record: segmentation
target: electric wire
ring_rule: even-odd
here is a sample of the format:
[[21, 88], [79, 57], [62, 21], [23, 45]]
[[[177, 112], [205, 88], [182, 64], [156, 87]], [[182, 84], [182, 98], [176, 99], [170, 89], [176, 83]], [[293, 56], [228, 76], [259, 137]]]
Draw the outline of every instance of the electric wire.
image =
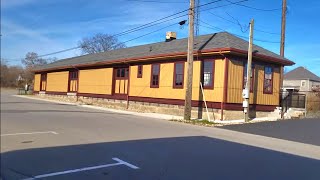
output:
[[[210, 13], [210, 14], [226, 21], [236, 25], [238, 25], [241, 23], [238, 23], [223, 17], [213, 13], [210, 11], [207, 12]], [[268, 34], [276, 35], [280, 35], [280, 33], [270, 32], [255, 28], [254, 29], [254, 30], [260, 32]]]
[[[169, 20], [164, 20], [166, 19], [173, 16], [189, 11], [189, 7], [188, 9], [181, 11], [178, 12], [173, 14], [159, 19], [145, 24], [128, 30], [122, 32], [117, 34], [112, 35], [117, 37], [128, 34], [146, 28], [153, 26], [155, 26], [152, 24], [156, 23], [157, 24], [154, 25], [160, 24], [174, 19], [176, 19], [187, 15], [182, 15], [178, 17], [175, 17]], [[39, 57], [43, 57], [47, 56], [61, 53], [77, 49], [81, 48], [81, 46], [77, 46], [75, 47], [69, 48], [54, 52], [41, 55], [37, 56]], [[222, 1], [223, 0], [216, 0], [200, 5], [198, 5], [197, 8], [203, 7], [208, 5]], [[240, 1], [234, 2], [230, 2], [230, 4], [228, 4], [221, 6], [217, 6], [213, 8], [217, 8], [230, 5], [239, 3], [244, 2], [249, 0], [242, 0]], [[125, 41], [128, 42], [133, 40], [128, 40], [130, 41]], [[20, 58], [19, 60], [23, 59], [24, 58]], [[200, 10], [203, 11], [207, 11], [205, 10]], [[143, 35], [140, 37], [144, 37]], [[139, 38], [135, 38], [133, 39], [137, 39]], [[4, 58], [7, 59], [9, 58]], [[155, 22], [159, 22], [157, 23]], [[163, 20], [165, 21], [162, 21]], [[18, 61], [18, 58], [17, 59]]]
[[[200, 23], [200, 26], [210, 29], [212, 29], [217, 30], [217, 29], [222, 31], [227, 32], [226, 30], [219, 27], [217, 27], [203, 21], [199, 21], [201, 22], [207, 25], [208, 26], [202, 25]], [[270, 43], [279, 43], [281, 42], [271, 41], [259, 39], [254, 38], [255, 41]], [[244, 36], [229, 32], [230, 34], [240, 37], [245, 38], [249, 38], [245, 36]]]

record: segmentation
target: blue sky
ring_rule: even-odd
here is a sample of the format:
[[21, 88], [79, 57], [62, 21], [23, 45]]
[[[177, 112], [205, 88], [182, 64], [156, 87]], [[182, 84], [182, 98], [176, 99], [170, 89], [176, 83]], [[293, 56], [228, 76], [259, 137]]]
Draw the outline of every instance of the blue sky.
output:
[[[96, 33], [104, 33], [115, 34], [144, 24], [186, 9], [189, 7], [188, 0], [154, 0], [160, 2], [180, 2], [178, 3], [166, 3], [140, 2], [128, 0], [34, 0], [1, 0], [1, 57], [8, 59], [9, 64], [20, 64], [20, 58], [24, 57], [27, 52], [33, 51], [41, 55], [77, 46], [79, 40], [84, 37], [90, 36]], [[255, 18], [255, 29], [275, 33], [270, 34], [255, 30], [254, 43], [279, 54], [281, 11], [261, 11], [235, 5], [231, 5], [218, 8], [213, 7], [230, 4], [224, 0], [203, 7], [202, 10], [213, 9], [201, 12], [201, 19], [200, 34], [207, 34], [221, 31], [221, 30], [204, 27], [208, 24], [239, 35], [247, 37], [248, 33], [246, 29], [251, 18]], [[307, 5], [303, 0], [288, 0], [287, 27], [285, 56], [297, 63], [286, 70], [290, 70], [298, 66], [305, 66], [320, 77], [320, 57], [316, 51], [320, 51], [319, 22], [320, 1], [308, 1]], [[186, 37], [188, 30], [187, 26], [182, 27], [175, 25], [149, 35], [129, 42], [127, 46], [163, 41], [166, 31], [176, 31], [178, 38]], [[119, 37], [122, 42], [178, 22], [188, 18], [185, 16], [159, 25]], [[248, 0], [242, 4], [263, 9], [270, 9], [281, 8], [282, 0]], [[79, 49], [51, 56], [59, 59], [82, 54]], [[243, 30], [238, 25], [229, 22], [219, 17], [227, 19], [234, 22], [239, 21]], [[199, 0], [204, 4], [213, 0]], [[257, 40], [270, 41], [275, 43], [257, 41]], [[230, 0], [235, 2], [239, 0]]]

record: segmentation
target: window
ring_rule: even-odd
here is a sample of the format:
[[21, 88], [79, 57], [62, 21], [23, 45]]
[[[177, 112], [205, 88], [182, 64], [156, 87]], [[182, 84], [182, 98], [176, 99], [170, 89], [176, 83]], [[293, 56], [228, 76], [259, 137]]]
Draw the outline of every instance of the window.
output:
[[[254, 73], [255, 67], [254, 69], [254, 64], [252, 64], [251, 69], [250, 79], [251, 81], [250, 88], [250, 92], [253, 92], [254, 84]], [[244, 64], [243, 77], [243, 89], [245, 89], [247, 81], [247, 63]]]
[[173, 88], [183, 88], [184, 78], [184, 62], [179, 62], [174, 64], [174, 71], [173, 84]]
[[47, 79], [47, 74], [41, 74], [41, 81], [46, 81]]
[[116, 71], [116, 78], [119, 79], [123, 78], [127, 78], [129, 74], [129, 69], [127, 68], [118, 68]]
[[159, 88], [159, 80], [160, 68], [160, 64], [152, 64], [151, 71], [151, 83], [150, 87], [153, 88]]
[[40, 91], [46, 91], [46, 84], [47, 78], [47, 74], [41, 74], [40, 89]]
[[137, 76], [137, 78], [142, 78], [143, 65], [138, 65]]
[[78, 71], [69, 71], [69, 81], [68, 85], [69, 83], [68, 90], [70, 92], [77, 92], [78, 90]]
[[78, 78], [78, 71], [70, 71], [69, 74], [70, 72], [69, 77], [70, 75], [70, 80], [77, 80]]
[[262, 91], [266, 94], [272, 94], [273, 92], [273, 68], [269, 66], [266, 66], [264, 69], [264, 86], [263, 90], [265, 91]]
[[304, 81], [303, 79], [301, 82], [301, 87], [305, 87], [306, 83], [305, 79]]
[[206, 89], [213, 89], [213, 85], [214, 81], [213, 83], [214, 75], [214, 61], [212, 60], [207, 60], [203, 61], [203, 76], [202, 74], [203, 82], [203, 87]]

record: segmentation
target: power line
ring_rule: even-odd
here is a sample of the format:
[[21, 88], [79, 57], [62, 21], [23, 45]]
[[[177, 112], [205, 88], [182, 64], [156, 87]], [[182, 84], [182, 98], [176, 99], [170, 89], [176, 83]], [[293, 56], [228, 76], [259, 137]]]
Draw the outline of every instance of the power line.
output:
[[[124, 34], [133, 32], [138, 29], [149, 27], [151, 26], [147, 26], [163, 20], [176, 15], [189, 11], [189, 9], [185, 9], [185, 10], [180, 11], [171, 15], [167, 16], [164, 17], [159, 19], [145, 24], [125, 31], [114, 35], [112, 36], [122, 36]], [[220, 1], [223, 1], [221, 0], [218, 0], [210, 2], [200, 5], [198, 5], [197, 8], [204, 6], [206, 6], [210, 4], [216, 3]], [[242, 1], [246, 1], [248, 0], [244, 0]]]
[[42, 55], [37, 56], [38, 58], [41, 57], [52, 55], [65, 52], [77, 49], [81, 47], [82, 46], [78, 46], [76, 47], [70, 48], [55, 52]]
[[215, 29], [222, 30], [220, 31], [225, 31], [225, 30], [216, 26], [214, 26], [201, 20], [199, 21]]
[[[127, 31], [124, 31], [124, 32], [113, 35], [114, 37], [121, 36], [134, 32], [135, 32], [142, 29], [150, 27], [156, 25], [172, 20], [186, 16], [187, 15], [183, 15], [173, 18], [154, 24], [148, 23], [142, 26], [144, 27], [142, 28], [137, 27]], [[73, 50], [81, 48], [81, 46], [77, 46], [75, 47], [74, 47], [58, 51], [50, 53], [37, 56], [37, 57], [41, 57], [57, 54]], [[158, 21], [166, 18], [163, 18], [159, 19], [153, 22], [158, 22]], [[128, 40], [130, 41], [121, 42], [123, 43], [128, 42], [133, 40]], [[144, 26], [148, 24], [149, 24], [151, 25], [148, 26]], [[133, 39], [137, 39], [139, 38], [135, 38]], [[166, 16], [169, 17], [171, 16]], [[177, 12], [176, 14], [178, 14]], [[143, 37], [142, 35], [141, 37]], [[21, 59], [23, 59], [22, 57]]]
[[277, 11], [283, 9], [281, 8], [268, 9], [264, 9], [253, 7], [246, 5], [235, 3], [229, 0], [224, 0], [226, 1], [233, 4], [244, 7], [251, 9], [257, 10], [260, 11], [270, 11], [268, 12], [273, 11]]
[[[222, 31], [227, 32], [226, 30], [212, 25], [208, 23], [201, 21], [203, 23], [209, 26], [205, 26], [200, 24], [200, 26], [210, 29], [212, 29], [217, 30], [217, 29]], [[279, 43], [281, 42], [271, 41], [259, 39], [255, 39], [257, 38], [253, 39], [256, 41], [270, 43]], [[231, 34], [239, 37], [245, 38], [249, 38], [248, 37], [240, 35], [233, 33], [228, 32]]]
[[[232, 21], [228, 19], [213, 13], [210, 11], [207, 12], [217, 17], [233, 24], [238, 25], [241, 27], [242, 30], [242, 27], [238, 20], [235, 19], [235, 18], [228, 14], [229, 16], [233, 18], [233, 19], [237, 21], [237, 22]], [[254, 29], [254, 30], [260, 32], [268, 34], [276, 35], [280, 35], [280, 33], [270, 32], [255, 28]]]
[[[164, 29], [175, 25], [180, 24], [180, 22], [176, 23], [174, 23], [159, 29], [155, 30], [151, 31], [153, 32], [147, 33], [142, 35], [126, 41], [120, 43], [125, 43], [141, 38], [154, 33], [160, 31]], [[75, 47], [71, 48], [55, 52], [42, 55], [36, 57], [40, 58], [39, 57], [47, 56], [55, 54], [64, 52], [80, 48], [78, 47]], [[9, 59], [3, 58], [6, 60], [20, 60], [24, 58], [18, 59]]]
[[[151, 22], [145, 24], [128, 30], [124, 31], [120, 33], [112, 35], [116, 37], [121, 36], [146, 28], [169, 21], [170, 20], [166, 20], [165, 19], [188, 11], [190, 9], [185, 9], [187, 10], [180, 11], [171, 15], [167, 16], [164, 17]], [[42, 55], [37, 56], [39, 57], [42, 57], [56, 54], [69, 51], [72, 50], [80, 48], [82, 46], [78, 46], [74, 47], [62, 50], [55, 52], [50, 53]], [[223, 0], [217, 0], [215, 1], [209, 2], [198, 6], [196, 7], [201, 7], [218, 2]], [[173, 18], [171, 20], [176, 19], [187, 15], [181, 15], [181, 16]], [[161, 21], [164, 20], [165, 20], [165, 21]], [[160, 23], [155, 23], [158, 22]], [[21, 59], [23, 59], [22, 57]]]
[[[122, 32], [117, 34], [112, 35], [115, 36], [120, 36], [128, 34], [146, 28], [169, 21], [170, 20], [168, 20], [162, 21], [162, 20], [166, 19], [173, 16], [189, 11], [189, 9], [188, 9], [181, 11], [165, 17], [159, 19], [145, 24], [128, 30]], [[71, 48], [65, 49], [58, 51], [42, 55], [37, 56], [39, 57], [42, 57], [52, 55], [77, 49], [81, 47], [82, 46], [77, 46]], [[217, 6], [209, 9], [213, 9], [226, 6], [243, 2], [247, 1], [249, 0], [242, 0], [240, 1], [234, 2], [230, 2], [230, 4], [226, 4], [221, 6]], [[200, 5], [198, 5], [197, 8], [199, 8], [205, 6], [222, 1], [223, 0], [215, 0], [217, 1], [213, 1]], [[171, 20], [179, 18], [184, 16], [186, 15], [181, 15], [181, 16], [173, 18]], [[200, 10], [203, 11], [207, 11], [205, 10]], [[155, 22], [159, 22], [160, 23], [158, 23]], [[207, 10], [209, 10], [208, 8]], [[22, 57], [21, 59], [23, 59]]]
[[260, 32], [268, 34], [279, 35], [280, 35], [280, 33], [270, 32], [259, 29], [254, 28], [256, 29], [253, 30]]
[[[183, 15], [181, 16], [177, 16], [179, 17], [172, 18], [168, 20], [163, 21], [155, 24], [150, 24], [152, 25], [148, 26], [138, 29], [136, 29], [132, 31], [124, 33], [120, 33], [112, 36], [116, 37], [121, 36], [134, 32], [135, 32], [142, 29], [150, 27], [156, 25], [169, 21], [180, 18], [185, 16], [187, 15]], [[81, 46], [78, 46], [74, 47], [67, 49], [55, 52], [42, 55], [37, 56], [39, 57], [42, 57], [56, 54], [66, 52], [72, 50], [78, 49], [82, 47]], [[125, 43], [129, 41], [124, 41], [126, 42], [122, 42], [120, 43]], [[93, 41], [92, 43], [94, 43]]]
[[[157, 20], [152, 23], [148, 23], [140, 27], [138, 27], [122, 32], [111, 36], [116, 37], [117, 37], [132, 33], [140, 30], [143, 29], [154, 26], [159, 24], [163, 24], [162, 23], [177, 19], [188, 15], [186, 14], [176, 17], [166, 20], [159, 22], [157, 21], [159, 20]], [[158, 22], [156, 23], [154, 25], [154, 22]], [[162, 20], [165, 18], [161, 18]]]
[[179, 24], [180, 23], [174, 23], [172, 24], [159, 29], [153, 31], [149, 33], [147, 33], [143, 35], [139, 36], [129, 40], [122, 42], [120, 43], [126, 43], [140, 38], [154, 33], [169, 27]]
[[184, 1], [162, 1], [148, 0], [126, 0], [128, 1], [137, 2], [141, 2], [156, 3], [188, 3], [190, 2]]
[[238, 19], [235, 18], [228, 13], [226, 12], [227, 15], [231, 17], [235, 22], [236, 20], [236, 23], [240, 28], [242, 32], [243, 33], [247, 32], [249, 28], [249, 26], [247, 26], [246, 30], [243, 30], [243, 26], [241, 24]]
[[249, 0], [240, 0], [242, 1], [232, 2], [231, 3], [218, 6], [210, 8], [203, 10], [200, 11], [206, 11], [218, 8], [227, 6], [236, 4], [248, 1]]

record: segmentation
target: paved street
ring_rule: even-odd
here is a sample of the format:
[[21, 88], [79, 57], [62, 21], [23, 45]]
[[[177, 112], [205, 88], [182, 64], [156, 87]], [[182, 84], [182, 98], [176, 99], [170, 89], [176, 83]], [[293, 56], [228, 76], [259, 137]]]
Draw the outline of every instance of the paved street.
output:
[[318, 134], [320, 130], [319, 120], [306, 120], [299, 124], [295, 121], [269, 124], [265, 123], [242, 126], [229, 126], [222, 128], [210, 128], [172, 122], [164, 120], [85, 108], [76, 106], [22, 98], [12, 96], [7, 92], [2, 92], [1, 97], [1, 175], [3, 179], [118, 179], [144, 179], [148, 180], [153, 179], [244, 179], [291, 179], [320, 179], [320, 147]]
[[320, 118], [311, 118], [309, 119], [302, 119], [277, 121], [247, 124], [227, 126], [220, 127], [222, 128], [242, 132], [255, 134], [277, 138], [305, 143], [320, 146]]

